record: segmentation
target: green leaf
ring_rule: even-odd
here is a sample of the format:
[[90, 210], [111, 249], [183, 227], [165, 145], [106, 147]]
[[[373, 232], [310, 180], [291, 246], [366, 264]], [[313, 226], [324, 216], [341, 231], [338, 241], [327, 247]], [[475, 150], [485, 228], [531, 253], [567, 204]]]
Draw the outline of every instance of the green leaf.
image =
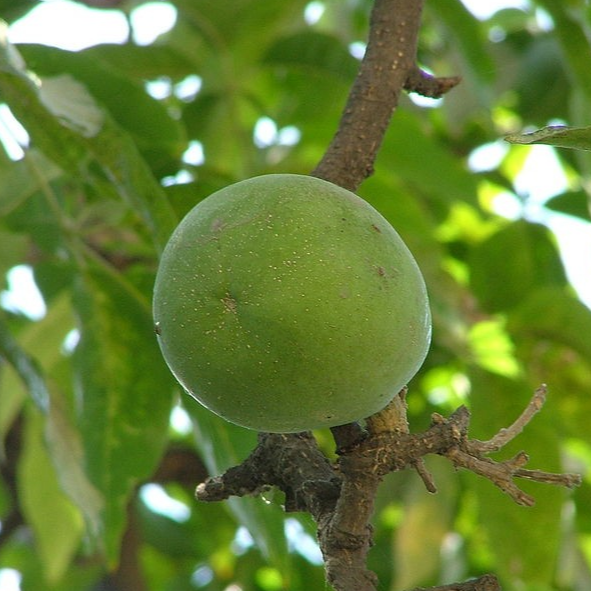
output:
[[[210, 47], [217, 53], [227, 52], [231, 47], [234, 59], [241, 63], [251, 63], [253, 56], [259, 54], [261, 46], [267, 45], [269, 39], [274, 37], [285, 27], [292, 26], [296, 18], [302, 14], [308, 0], [293, 0], [289, 2], [269, 2], [261, 3], [256, 0], [234, 0], [229, 11], [228, 5], [215, 0], [201, 0], [198, 4], [191, 0], [176, 0], [175, 4], [179, 11], [180, 18], [194, 25]], [[253, 43], [253, 39], [257, 39], [257, 43]]]
[[107, 110], [115, 122], [132, 135], [139, 148], [165, 149], [178, 158], [186, 146], [186, 138], [182, 127], [177, 120], [173, 119], [163, 103], [151, 97], [145, 90], [142, 84], [115, 70], [98, 59], [87, 56], [85, 52], [73, 52], [43, 45], [24, 44], [17, 47], [28, 65], [42, 80], [41, 91], [43, 96], [44, 88], [50, 84], [53, 86], [52, 91], [62, 100], [66, 99], [73, 103], [73, 108], [84, 103], [68, 90], [67, 84], [64, 80], [74, 80], [81, 84], [99, 105]]
[[567, 283], [565, 274], [557, 248], [549, 232], [544, 226], [527, 222], [523, 220], [519, 220], [506, 226], [475, 247], [469, 258], [471, 286], [482, 305], [488, 312], [498, 312], [515, 306], [534, 290], [549, 285], [563, 286]]
[[480, 85], [492, 82], [495, 65], [488, 50], [486, 35], [482, 25], [475, 19], [461, 2], [449, 2], [445, 0], [436, 0], [428, 4], [428, 10], [433, 11], [443, 23], [450, 34], [450, 38], [458, 43], [461, 55], [469, 67], [471, 75], [479, 81]]
[[[80, 439], [79, 433], [72, 424], [66, 409], [66, 405], [60, 392], [49, 383], [37, 360], [24, 351], [12, 336], [4, 323], [0, 322], [0, 353], [11, 365], [28, 390], [39, 411], [46, 417], [45, 434], [49, 453], [59, 478], [62, 488], [78, 506], [82, 512], [86, 521], [90, 538], [94, 541], [99, 530], [99, 515], [102, 504], [102, 499], [83, 472]], [[48, 337], [53, 340], [58, 332], [38, 332], [40, 338], [34, 341], [36, 346], [40, 346]], [[4, 414], [9, 406], [5, 403], [12, 397], [2, 396], [3, 403], [0, 409], [3, 413], [2, 428], [7, 428], [10, 422]], [[54, 346], [47, 349], [53, 357], [59, 353], [59, 348]], [[65, 320], [57, 314], [53, 319]], [[61, 324], [60, 329], [69, 328]], [[8, 374], [9, 381], [12, 374]]]
[[0, 354], [14, 369], [27, 388], [33, 400], [39, 409], [44, 413], [48, 413], [50, 396], [48, 386], [42, 371], [37, 361], [27, 353], [13, 337], [5, 321], [0, 318]]
[[50, 112], [65, 125], [85, 137], [93, 137], [99, 133], [104, 123], [104, 114], [84, 87], [68, 74], [61, 74], [56, 76], [44, 78], [40, 87], [39, 94], [41, 101]]
[[549, 126], [533, 132], [518, 134], [513, 134], [505, 137], [506, 141], [515, 144], [544, 144], [553, 146], [587, 151], [591, 150], [591, 127], [571, 127], [559, 125], [557, 126]]
[[[65, 122], [44, 103], [41, 91], [13, 46], [3, 41], [0, 45], [0, 94], [29, 133], [34, 143], [51, 159], [70, 174], [93, 178], [86, 170], [90, 159], [96, 161], [124, 200], [140, 214], [148, 228], [157, 249], [162, 250], [178, 221], [162, 189], [155, 179], [130, 136], [119, 127], [105, 111], [98, 117], [98, 106], [84, 86], [75, 80], [66, 77], [68, 93], [64, 85], [53, 89], [53, 103], [61, 93], [62, 103], [72, 100], [66, 96], [74, 88], [83, 103], [81, 111], [69, 112]], [[90, 112], [94, 113], [94, 125], [89, 127], [84, 115]]]
[[591, 310], [565, 289], [547, 288], [533, 293], [509, 314], [507, 325], [513, 339], [521, 352], [521, 356], [527, 360], [527, 366], [539, 381], [548, 382], [551, 394], [547, 404], [553, 413], [555, 426], [564, 439], [579, 438], [585, 447], [589, 443], [589, 423], [588, 418], [591, 414], [591, 399], [588, 394], [591, 389], [591, 343], [589, 337], [591, 329]]
[[577, 11], [573, 4], [572, 8], [562, 0], [538, 0], [538, 4], [549, 13], [553, 21], [555, 34], [560, 43], [566, 59], [565, 61], [570, 68], [576, 82], [577, 87], [585, 94], [587, 101], [591, 100], [591, 79], [588, 74], [588, 67], [591, 60], [591, 46], [585, 29], [586, 25], [585, 16], [582, 10]]
[[441, 554], [445, 539], [453, 528], [458, 491], [458, 478], [441, 458], [427, 457], [427, 467], [437, 484], [438, 492], [435, 496], [427, 492], [423, 483], [415, 473], [405, 493], [402, 519], [396, 530], [394, 552], [394, 570], [396, 583], [393, 588], [400, 589], [407, 589], [437, 581], [442, 564], [445, 559]]
[[585, 359], [591, 359], [591, 310], [575, 297], [556, 287], [549, 286], [544, 289], [537, 289], [531, 292], [521, 305], [513, 310], [509, 316], [507, 325], [510, 331], [517, 338], [526, 336], [538, 341], [549, 340], [562, 344], [575, 350]]
[[569, 191], [551, 198], [545, 203], [545, 207], [553, 211], [577, 217], [589, 222], [591, 218], [590, 206], [587, 193], [582, 190], [580, 191]]
[[535, 36], [528, 44], [522, 54], [512, 55], [517, 69], [515, 77], [510, 83], [517, 99], [517, 110], [527, 122], [544, 124], [549, 120], [560, 118], [565, 119], [570, 115], [570, 93], [564, 90], [569, 88], [570, 79], [566, 70], [561, 49], [554, 35], [548, 33]]
[[376, 171], [380, 174], [395, 174], [411, 189], [418, 190], [433, 202], [434, 207], [447, 209], [450, 203], [459, 200], [474, 204], [477, 193], [477, 183], [474, 175], [468, 172], [455, 157], [451, 155], [435, 137], [426, 133], [423, 121], [413, 113], [397, 111], [385, 137], [383, 146], [376, 163]]
[[20, 265], [25, 258], [30, 244], [29, 237], [23, 234], [6, 231], [0, 226], [0, 290], [6, 286], [6, 274], [12, 267]]
[[[227, 510], [224, 503], [211, 503], [194, 506], [194, 500], [187, 496], [187, 500], [191, 506], [191, 512], [188, 520], [180, 522], [160, 513], [153, 511], [140, 501], [135, 503], [136, 514], [140, 521], [142, 535], [145, 542], [166, 555], [171, 555], [177, 558], [186, 558], [191, 560], [197, 550], [202, 556], [211, 556], [222, 548], [227, 547], [231, 544], [236, 534], [236, 526], [234, 520]], [[203, 532], [208, 532], [207, 536], [203, 536]]]
[[[488, 480], [471, 475], [466, 479], [475, 490], [478, 501], [479, 523], [496, 559], [495, 569], [501, 577], [503, 585], [513, 589], [512, 583], [532, 585], [551, 584], [558, 563], [564, 493], [560, 488], [517, 479], [516, 483], [535, 498], [535, 506], [526, 508], [515, 503]], [[472, 387], [470, 400], [472, 415], [470, 436], [485, 441], [518, 417], [527, 404], [534, 390], [525, 382], [513, 380], [473, 368], [469, 375]], [[498, 461], [524, 450], [530, 458], [527, 468], [556, 472], [561, 472], [559, 441], [550, 413], [542, 409], [520, 436], [492, 458]]]
[[62, 172], [56, 165], [35, 149], [27, 150], [24, 159], [0, 166], [0, 185], [2, 189], [2, 199], [0, 203], [0, 218], [7, 215], [35, 193], [41, 189], [44, 183], [48, 183], [60, 176]]
[[359, 67], [359, 62], [350, 53], [344, 43], [334, 36], [324, 33], [308, 30], [277, 39], [273, 44], [269, 46], [261, 61], [266, 65], [281, 67], [294, 67], [314, 70], [324, 74], [339, 77], [350, 83], [355, 76]]
[[0, 0], [0, 13], [5, 21], [12, 22], [22, 17], [29, 11], [38, 4], [37, 0]]
[[8, 361], [12, 368], [0, 372], [0, 440], [4, 441], [4, 436], [22, 405], [28, 393], [41, 412], [47, 412], [50, 398], [50, 390], [44, 374], [50, 372], [62, 357], [60, 349], [67, 332], [73, 327], [73, 320], [69, 303], [65, 297], [57, 299], [50, 305], [44, 318], [39, 321], [30, 323], [20, 330], [17, 338], [12, 336], [9, 325], [0, 318], [0, 355]]
[[124, 45], [116, 44], [102, 44], [93, 46], [77, 53], [83, 55], [85, 63], [97, 63], [103, 70], [106, 66], [112, 73], [116, 72], [130, 79], [135, 79], [141, 82], [165, 76], [177, 81], [187, 76], [195, 73], [195, 64], [182, 52], [173, 47], [166, 45], [157, 45], [139, 46], [129, 43]]
[[123, 278], [91, 263], [81, 272], [74, 290], [74, 301], [81, 339], [73, 354], [73, 366], [79, 401], [78, 422], [82, 436], [86, 471], [91, 481], [106, 499], [102, 516], [102, 535], [109, 563], [113, 565], [118, 556], [120, 540], [126, 523], [126, 504], [136, 485], [151, 475], [159, 460], [166, 442], [172, 398], [172, 379], [162, 359], [154, 334], [149, 303], [130, 289]]
[[35, 412], [28, 412], [26, 421], [21, 459], [18, 474], [19, 499], [27, 524], [31, 526], [34, 532], [35, 544], [43, 564], [46, 580], [50, 583], [56, 583], [64, 575], [77, 551], [82, 537], [84, 526], [81, 514], [61, 489], [53, 464], [47, 452], [43, 434], [44, 429], [42, 416]]
[[498, 319], [476, 322], [470, 329], [468, 337], [474, 361], [482, 368], [494, 373], [515, 378], [521, 374], [522, 369], [516, 358], [514, 345], [506, 331], [504, 324]]
[[52, 394], [52, 399], [45, 427], [45, 434], [48, 450], [55, 467], [61, 487], [78, 507], [83, 514], [90, 543], [93, 548], [101, 545], [102, 522], [101, 515], [104, 508], [105, 499], [90, 480], [84, 465], [84, 457], [81, 439], [81, 432], [73, 422], [63, 395], [56, 389]]

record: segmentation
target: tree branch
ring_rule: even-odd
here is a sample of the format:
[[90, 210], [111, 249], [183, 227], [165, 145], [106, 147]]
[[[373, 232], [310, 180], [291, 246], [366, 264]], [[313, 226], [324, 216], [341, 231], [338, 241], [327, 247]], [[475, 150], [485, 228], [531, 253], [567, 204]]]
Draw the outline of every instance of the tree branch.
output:
[[546, 384], [541, 384], [534, 394], [529, 403], [522, 413], [511, 426], [505, 429], [501, 429], [493, 438], [485, 442], [474, 440], [475, 451], [481, 453], [488, 453], [497, 451], [503, 447], [521, 433], [525, 427], [531, 420], [535, 414], [541, 410], [546, 400], [547, 392], [547, 388]]
[[418, 34], [423, 2], [419, 0], [376, 0], [371, 16], [367, 49], [358, 74], [353, 84], [337, 131], [324, 156], [312, 174], [354, 191], [362, 181], [373, 173], [373, 164], [392, 114], [398, 103], [400, 93], [415, 62]]
[[456, 583], [434, 587], [428, 588], [430, 589], [417, 588], [411, 591], [501, 591], [500, 585], [496, 577], [487, 574], [481, 577], [461, 583]]
[[371, 16], [367, 48], [357, 76], [353, 84], [336, 133], [326, 152], [312, 174], [353, 191], [372, 173], [375, 159], [403, 89], [433, 97], [439, 97], [460, 82], [459, 77], [436, 78], [421, 71], [416, 64], [416, 52], [423, 0], [376, 0]]
[[[367, 419], [367, 431], [353, 430], [357, 437], [352, 443], [348, 432], [349, 447], [340, 449], [340, 457], [333, 466], [318, 448], [314, 437], [309, 433], [291, 435], [279, 434], [260, 434], [258, 446], [244, 463], [200, 484], [196, 490], [197, 499], [204, 501], [223, 500], [232, 495], [240, 496], [257, 494], [269, 486], [276, 486], [286, 493], [286, 511], [309, 511], [318, 524], [318, 539], [325, 561], [327, 579], [338, 591], [374, 591], [377, 586], [375, 575], [366, 569], [366, 559], [372, 540], [370, 524], [377, 488], [387, 473], [417, 466], [426, 454], [436, 454], [449, 458], [456, 467], [470, 470], [488, 479], [521, 505], [531, 505], [535, 501], [514, 484], [514, 478], [524, 478], [571, 488], [580, 484], [580, 476], [572, 474], [552, 474], [523, 468], [528, 459], [523, 452], [508, 461], [496, 462], [484, 455], [490, 451], [485, 443], [468, 438], [470, 413], [462, 406], [447, 419], [437, 414], [433, 415], [431, 426], [424, 433], [410, 434], [406, 425], [406, 408], [403, 391], [382, 411]], [[540, 388], [524, 412], [509, 429], [501, 429], [492, 441], [509, 442], [506, 432], [521, 431], [536, 413], [531, 411], [540, 403]], [[493, 589], [486, 578], [488, 587], [469, 582], [461, 585], [433, 588], [432, 591]], [[426, 482], [433, 484], [429, 474]], [[341, 434], [345, 427], [335, 430]]]

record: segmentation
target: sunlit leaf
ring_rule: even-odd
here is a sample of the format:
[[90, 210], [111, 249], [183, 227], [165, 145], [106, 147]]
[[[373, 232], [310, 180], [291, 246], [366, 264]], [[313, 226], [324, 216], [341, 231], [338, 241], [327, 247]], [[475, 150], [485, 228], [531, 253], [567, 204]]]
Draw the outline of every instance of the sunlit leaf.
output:
[[[103, 500], [88, 480], [83, 470], [80, 442], [80, 434], [72, 424], [60, 392], [49, 384], [38, 362], [19, 346], [5, 325], [0, 325], [0, 353], [11, 365], [25, 385], [37, 408], [45, 417], [45, 435], [47, 447], [62, 488], [78, 506], [84, 516], [90, 538], [95, 541], [100, 528], [99, 513], [102, 507]], [[55, 346], [48, 349], [51, 355], [57, 355]], [[54, 339], [55, 333], [44, 333]], [[2, 411], [6, 412], [8, 406], [2, 406]], [[3, 429], [9, 425], [3, 422]], [[7, 379], [12, 379], [9, 373]]]
[[104, 114], [84, 86], [79, 83], [69, 75], [61, 74], [54, 77], [45, 78], [39, 89], [39, 97], [44, 106], [58, 119], [64, 124], [86, 137], [93, 137], [99, 133], [104, 123]]
[[0, 355], [10, 362], [13, 370], [0, 371], [0, 440], [4, 440], [4, 436], [22, 405], [28, 394], [34, 400], [41, 411], [46, 412], [50, 398], [49, 388], [41, 371], [51, 372], [62, 356], [61, 345], [67, 333], [73, 326], [72, 311], [66, 298], [59, 298], [54, 301], [48, 309], [44, 318], [36, 322], [32, 322], [18, 332], [18, 340], [12, 338], [8, 322], [0, 321]]
[[516, 358], [514, 347], [502, 323], [497, 320], [487, 320], [475, 324], [470, 328], [469, 340], [476, 363], [481, 367], [489, 371], [509, 377], [516, 377], [520, 375], [522, 370]]
[[545, 227], [541, 225], [519, 220], [506, 226], [475, 247], [469, 259], [471, 277], [470, 282], [474, 292], [486, 310], [493, 312], [509, 309], [519, 303], [532, 291], [548, 285], [562, 286], [566, 284], [565, 274], [556, 245]]
[[70, 499], [66, 496], [61, 488], [51, 459], [48, 455], [44, 439], [43, 418], [37, 413], [28, 413], [24, 434], [22, 457], [19, 468], [19, 485], [21, 505], [28, 523], [32, 526], [35, 537], [35, 543], [43, 563], [47, 582], [52, 583], [59, 581], [67, 569], [79, 548], [84, 530], [82, 516]]
[[546, 340], [559, 343], [574, 349], [585, 359], [591, 359], [591, 340], [589, 336], [591, 332], [591, 310], [575, 297], [561, 289], [548, 287], [533, 292], [525, 299], [519, 307], [513, 310], [509, 317], [508, 326], [509, 330], [518, 338], [528, 337], [542, 342]]
[[559, 147], [576, 149], [581, 150], [591, 150], [591, 127], [570, 127], [559, 125], [561, 126], [549, 126], [536, 131], [527, 133], [510, 135], [505, 138], [508, 142], [516, 144], [544, 144]]

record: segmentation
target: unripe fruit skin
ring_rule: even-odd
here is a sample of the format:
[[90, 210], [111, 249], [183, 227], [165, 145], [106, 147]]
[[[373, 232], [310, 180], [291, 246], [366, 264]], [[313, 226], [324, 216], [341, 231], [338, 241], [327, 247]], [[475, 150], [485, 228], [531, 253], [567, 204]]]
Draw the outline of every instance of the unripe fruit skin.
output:
[[154, 288], [154, 317], [161, 349], [172, 372], [185, 389], [208, 409], [233, 423], [260, 431], [294, 432], [339, 425], [364, 418], [382, 409], [419, 369], [429, 348], [431, 323], [426, 287], [418, 266], [398, 234], [376, 210], [356, 195], [331, 183], [304, 175], [274, 174], [248, 179], [220, 190], [195, 206], [177, 227], [163, 253]]

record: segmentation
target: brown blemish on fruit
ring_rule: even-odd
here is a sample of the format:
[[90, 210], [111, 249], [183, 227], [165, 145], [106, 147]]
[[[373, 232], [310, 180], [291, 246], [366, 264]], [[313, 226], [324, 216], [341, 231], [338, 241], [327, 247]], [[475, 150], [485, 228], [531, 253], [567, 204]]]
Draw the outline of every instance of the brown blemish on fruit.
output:
[[215, 218], [212, 222], [210, 228], [213, 233], [216, 233], [223, 229], [226, 224], [223, 220], [219, 218]]
[[380, 228], [375, 224], [371, 224], [371, 228], [375, 231], [381, 234], [382, 233]]
[[228, 294], [222, 298], [221, 301], [223, 303], [226, 312], [234, 313], [235, 315], [237, 307], [237, 303], [235, 299], [229, 294]]
[[156, 322], [154, 325], [154, 331], [157, 335], [161, 335], [161, 329], [160, 322]]

